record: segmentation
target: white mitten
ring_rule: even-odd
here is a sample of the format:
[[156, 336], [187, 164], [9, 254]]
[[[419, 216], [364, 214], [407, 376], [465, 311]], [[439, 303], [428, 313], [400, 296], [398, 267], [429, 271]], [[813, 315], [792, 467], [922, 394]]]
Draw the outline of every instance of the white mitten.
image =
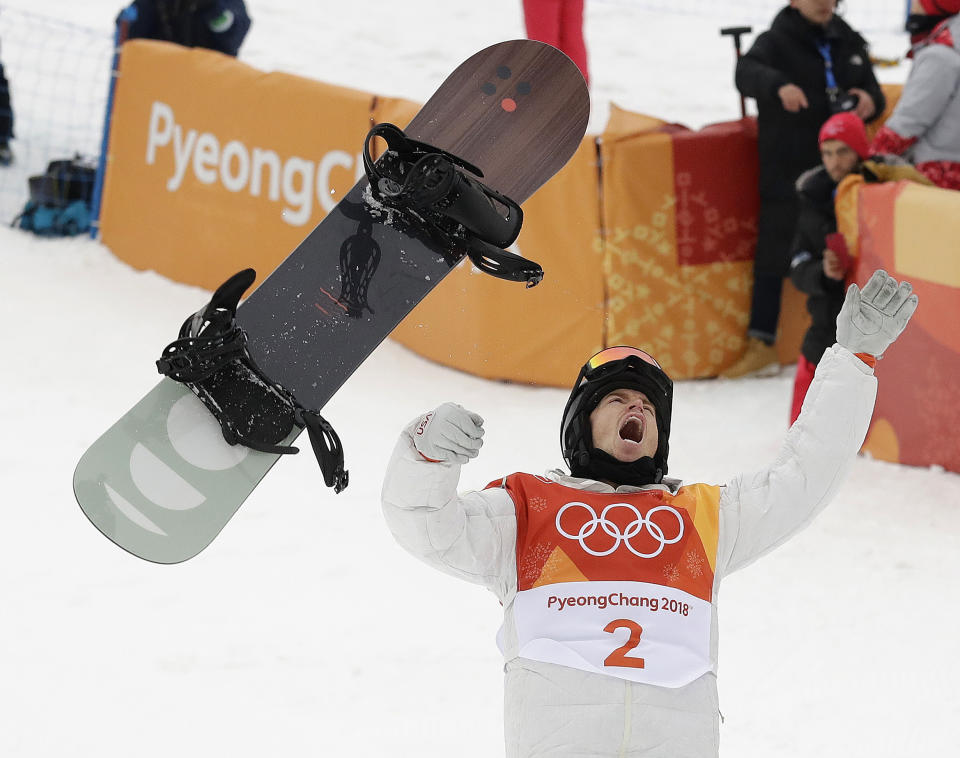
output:
[[465, 409], [459, 405], [448, 402], [425, 414], [415, 423], [412, 429], [413, 442], [419, 453], [426, 459], [432, 462], [454, 462], [462, 464], [477, 456], [482, 445], [483, 429], [483, 419], [478, 415]]
[[837, 342], [854, 353], [866, 353], [879, 358], [889, 346], [902, 332], [917, 307], [918, 297], [912, 293], [912, 286], [906, 281], [899, 283], [883, 270], [876, 270], [862, 290], [855, 284], [851, 284], [846, 293], [845, 300], [837, 320]]

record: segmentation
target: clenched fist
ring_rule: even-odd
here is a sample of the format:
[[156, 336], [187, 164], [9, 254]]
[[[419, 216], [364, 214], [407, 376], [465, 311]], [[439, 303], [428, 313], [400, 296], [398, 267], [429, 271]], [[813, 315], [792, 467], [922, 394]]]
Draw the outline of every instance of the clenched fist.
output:
[[462, 464], [477, 456], [482, 445], [483, 429], [483, 419], [478, 415], [465, 409], [459, 405], [448, 402], [423, 415], [412, 429], [412, 434], [414, 445], [423, 458], [432, 462], [454, 462]]

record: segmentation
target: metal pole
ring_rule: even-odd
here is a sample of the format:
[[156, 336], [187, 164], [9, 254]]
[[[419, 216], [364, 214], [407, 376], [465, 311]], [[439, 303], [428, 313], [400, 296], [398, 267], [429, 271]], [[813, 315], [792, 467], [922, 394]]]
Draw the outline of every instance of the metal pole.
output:
[[[741, 39], [742, 35], [752, 33], [752, 27], [746, 26], [732, 27], [721, 28], [720, 32], [721, 36], [732, 36], [736, 54], [736, 60], [739, 61], [742, 56], [741, 47]], [[740, 103], [741, 117], [746, 118], [746, 108], [744, 95], [740, 94]]]
[[90, 237], [97, 240], [99, 233], [100, 210], [109, 144], [109, 135], [114, 96], [118, 74], [121, 46], [128, 39], [129, 26], [137, 17], [136, 7], [129, 6], [121, 11], [117, 21], [108, 95], [105, 111], [101, 148], [92, 199]]

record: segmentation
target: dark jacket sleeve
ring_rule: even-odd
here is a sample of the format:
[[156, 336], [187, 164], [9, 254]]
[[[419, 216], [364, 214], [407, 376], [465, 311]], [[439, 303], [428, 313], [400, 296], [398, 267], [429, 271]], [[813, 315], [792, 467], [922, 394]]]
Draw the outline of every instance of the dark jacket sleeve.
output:
[[871, 124], [882, 116], [886, 107], [886, 100], [885, 95], [881, 87], [876, 78], [872, 65], [868, 65], [865, 69], [865, 81], [860, 87], [870, 94], [875, 104], [875, 113], [866, 121]]
[[856, 44], [859, 48], [859, 53], [864, 62], [856, 81], [846, 88], [856, 87], [864, 90], [870, 94], [875, 104], [875, 112], [866, 122], [871, 123], [881, 117], [886, 107], [886, 99], [882, 89], [876, 78], [875, 72], [869, 56], [869, 46], [860, 35], [855, 33]]
[[822, 251], [815, 252], [805, 249], [795, 251], [791, 262], [790, 275], [791, 281], [798, 290], [808, 295], [819, 295], [825, 292], [824, 286], [823, 259]]
[[815, 239], [818, 235], [811, 234], [810, 230], [818, 226], [819, 215], [810, 202], [800, 197], [800, 211], [796, 231], [791, 248], [792, 254], [790, 269], [790, 279], [797, 289], [808, 295], [820, 295], [825, 293], [825, 276], [823, 272], [823, 239]]
[[748, 52], [741, 57], [736, 65], [735, 83], [738, 90], [745, 96], [760, 100], [776, 99], [778, 89], [791, 81], [774, 66], [775, 57], [775, 37], [769, 32], [765, 32], [758, 36]]

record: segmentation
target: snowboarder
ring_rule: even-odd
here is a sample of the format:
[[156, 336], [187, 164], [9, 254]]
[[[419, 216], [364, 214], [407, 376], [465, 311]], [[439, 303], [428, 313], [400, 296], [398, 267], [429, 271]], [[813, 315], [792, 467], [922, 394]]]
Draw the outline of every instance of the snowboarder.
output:
[[775, 462], [756, 472], [738, 476], [724, 487], [682, 483], [667, 474], [673, 384], [651, 355], [630, 347], [611, 347], [595, 355], [582, 369], [566, 405], [561, 424], [561, 447], [572, 474], [555, 470], [542, 477], [517, 472], [478, 491], [457, 495], [460, 467], [478, 455], [484, 434], [481, 416], [448, 402], [414, 420], [401, 434], [383, 486], [383, 508], [390, 530], [405, 549], [442, 571], [488, 587], [504, 605], [504, 620], [497, 640], [505, 659], [505, 731], [507, 756], [636, 756], [672, 758], [702, 758], [718, 755], [717, 636], [716, 593], [720, 578], [752, 562], [804, 527], [833, 497], [864, 439], [876, 395], [875, 362], [904, 329], [918, 302], [910, 287], [877, 270], [862, 290], [852, 284], [837, 323], [837, 342], [822, 357], [800, 421], [792, 427]]

